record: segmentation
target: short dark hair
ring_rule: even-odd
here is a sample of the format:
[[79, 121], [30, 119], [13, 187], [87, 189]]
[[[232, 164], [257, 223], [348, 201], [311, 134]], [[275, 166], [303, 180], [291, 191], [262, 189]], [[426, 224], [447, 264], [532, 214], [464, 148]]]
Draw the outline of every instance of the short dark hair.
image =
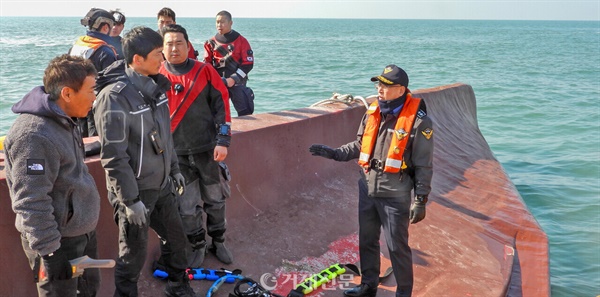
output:
[[151, 28], [144, 26], [138, 26], [133, 28], [125, 34], [122, 40], [122, 44], [124, 56], [127, 63], [130, 64], [133, 62], [133, 58], [135, 54], [139, 55], [146, 59], [149, 53], [158, 48], [163, 46], [163, 40], [160, 34]]
[[160, 33], [163, 37], [163, 40], [166, 33], [182, 33], [186, 42], [189, 42], [188, 35], [186, 29], [181, 26], [182, 25], [175, 24], [171, 24], [166, 26], [165, 26], [162, 28]]
[[159, 16], [163, 16], [172, 18], [173, 21], [176, 21], [176, 16], [175, 12], [171, 9], [167, 7], [163, 7], [157, 14], [157, 19], [161, 17]]
[[218, 12], [216, 16], [222, 16], [226, 17], [229, 21], [232, 21], [232, 16], [228, 11], [224, 10], [223, 10], [219, 12]]
[[69, 87], [78, 92], [81, 88], [85, 79], [89, 76], [97, 76], [97, 71], [91, 60], [83, 58], [79, 56], [74, 56], [67, 54], [63, 54], [52, 59], [49, 63], [44, 72], [43, 82], [45, 90], [45, 92], [49, 94], [50, 100], [55, 101], [59, 99], [61, 91], [64, 87]]
[[111, 14], [112, 14], [115, 20], [115, 25], [118, 25], [125, 24], [126, 20], [126, 18], [124, 14], [117, 9], [116, 10], [112, 10], [108, 12]]

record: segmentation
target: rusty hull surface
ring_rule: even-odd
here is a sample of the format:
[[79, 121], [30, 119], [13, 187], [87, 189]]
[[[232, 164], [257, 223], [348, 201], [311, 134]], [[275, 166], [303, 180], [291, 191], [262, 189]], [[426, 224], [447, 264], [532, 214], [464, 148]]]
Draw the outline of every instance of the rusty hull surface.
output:
[[[358, 263], [357, 183], [359, 166], [354, 162], [342, 163], [311, 156], [307, 148], [315, 142], [338, 146], [353, 140], [365, 107], [358, 105], [329, 104], [324, 106], [233, 118], [233, 139], [227, 162], [232, 173], [232, 196], [227, 203], [228, 229], [225, 242], [234, 254], [234, 264], [224, 265], [208, 254], [203, 266], [209, 269], [241, 269], [244, 275], [259, 281], [266, 287], [285, 296], [294, 285], [306, 277], [336, 263]], [[469, 85], [455, 84], [414, 92], [427, 101], [428, 111], [435, 121], [434, 179], [425, 221], [410, 227], [410, 244], [413, 250], [415, 282], [413, 296], [550, 296], [548, 239], [523, 202], [518, 192], [488, 146], [478, 127], [474, 92]], [[0, 171], [0, 266], [3, 272], [0, 284], [0, 296], [36, 296], [35, 286], [16, 231], [5, 178]], [[117, 258], [117, 230], [108, 200], [102, 199], [98, 233], [100, 258]], [[150, 265], [158, 256], [158, 240], [152, 235], [146, 264], [139, 283], [141, 296], [163, 296], [164, 282], [153, 278]], [[324, 287], [312, 292], [312, 296], [342, 296], [342, 290], [360, 281], [358, 277], [346, 274]], [[102, 197], [106, 197], [104, 174], [97, 156], [87, 160]], [[112, 269], [104, 269], [101, 296], [111, 296], [114, 289]], [[391, 276], [379, 287], [379, 296], [394, 296], [395, 282]], [[192, 284], [198, 294], [205, 295], [212, 282], [196, 279]], [[390, 266], [385, 241], [382, 236], [382, 271]], [[224, 284], [213, 296], [227, 296], [233, 289], [233, 284]]]

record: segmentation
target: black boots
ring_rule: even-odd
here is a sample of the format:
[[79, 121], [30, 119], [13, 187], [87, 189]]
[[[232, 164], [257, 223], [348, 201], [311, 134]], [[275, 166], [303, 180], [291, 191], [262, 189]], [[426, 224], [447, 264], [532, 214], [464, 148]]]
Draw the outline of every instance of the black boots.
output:
[[192, 288], [191, 288], [189, 283], [189, 279], [184, 278], [180, 281], [176, 281], [168, 280], [167, 284], [165, 288], [165, 292], [166, 296], [171, 297], [196, 297], [196, 295]]
[[367, 284], [362, 284], [360, 285], [355, 287], [351, 289], [344, 291], [344, 295], [347, 297], [375, 297], [377, 292], [377, 287], [372, 287]]

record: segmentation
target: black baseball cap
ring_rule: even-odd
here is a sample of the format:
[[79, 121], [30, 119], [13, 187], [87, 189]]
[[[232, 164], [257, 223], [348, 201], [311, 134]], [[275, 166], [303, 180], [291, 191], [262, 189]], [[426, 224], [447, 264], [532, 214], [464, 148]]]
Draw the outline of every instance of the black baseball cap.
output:
[[87, 26], [91, 29], [98, 29], [102, 23], [108, 23], [112, 27], [115, 22], [114, 16], [107, 11], [103, 9], [96, 8], [92, 8], [80, 22], [83, 26]]
[[408, 88], [409, 80], [407, 73], [401, 68], [392, 64], [385, 67], [381, 75], [370, 78], [372, 82], [378, 81], [386, 85], [401, 85]]
[[109, 11], [111, 12], [115, 20], [115, 24], [116, 24], [120, 25], [125, 23], [126, 22], [126, 18], [124, 14], [119, 11]]

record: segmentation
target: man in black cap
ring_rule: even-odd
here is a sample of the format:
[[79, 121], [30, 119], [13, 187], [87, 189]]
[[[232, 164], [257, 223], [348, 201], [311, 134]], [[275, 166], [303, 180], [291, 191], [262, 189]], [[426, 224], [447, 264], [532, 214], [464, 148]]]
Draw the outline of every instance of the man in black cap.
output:
[[111, 38], [110, 44], [114, 47], [117, 53], [117, 59], [122, 59], [124, 58], [121, 41], [122, 39], [120, 35], [122, 33], [126, 19], [125, 15], [117, 9], [118, 10], [111, 10], [110, 12], [113, 16], [115, 20], [115, 23], [111, 30], [109, 34]]
[[[74, 56], [79, 56], [91, 60], [98, 72], [103, 70], [117, 60], [117, 53], [114, 47], [110, 43], [112, 40], [109, 34], [115, 23], [114, 16], [105, 10], [97, 8], [92, 8], [81, 21], [81, 24], [89, 28], [86, 34], [78, 38], [70, 49], [68, 53]], [[87, 117], [78, 119], [78, 125], [81, 131], [83, 137], [93, 136], [97, 135], [97, 133], [91, 110]]]
[[[361, 273], [362, 277], [360, 285], [344, 292], [346, 297], [374, 297], [379, 283], [380, 259], [380, 248], [379, 239], [382, 226], [384, 232], [397, 285], [396, 297], [412, 296], [413, 276], [411, 249], [408, 244], [408, 231], [409, 223], [413, 224], [425, 219], [425, 207], [431, 190], [433, 150], [433, 129], [431, 119], [427, 116], [425, 102], [418, 98], [413, 97], [408, 88], [409, 79], [405, 71], [395, 65], [387, 65], [382, 74], [371, 78], [378, 91], [378, 98], [372, 103], [364, 116], [355, 141], [334, 149], [322, 144], [314, 144], [308, 149], [312, 154], [339, 161], [347, 161], [358, 158], [358, 164], [363, 168], [359, 184], [359, 246]], [[410, 191], [414, 191], [414, 200]]]

